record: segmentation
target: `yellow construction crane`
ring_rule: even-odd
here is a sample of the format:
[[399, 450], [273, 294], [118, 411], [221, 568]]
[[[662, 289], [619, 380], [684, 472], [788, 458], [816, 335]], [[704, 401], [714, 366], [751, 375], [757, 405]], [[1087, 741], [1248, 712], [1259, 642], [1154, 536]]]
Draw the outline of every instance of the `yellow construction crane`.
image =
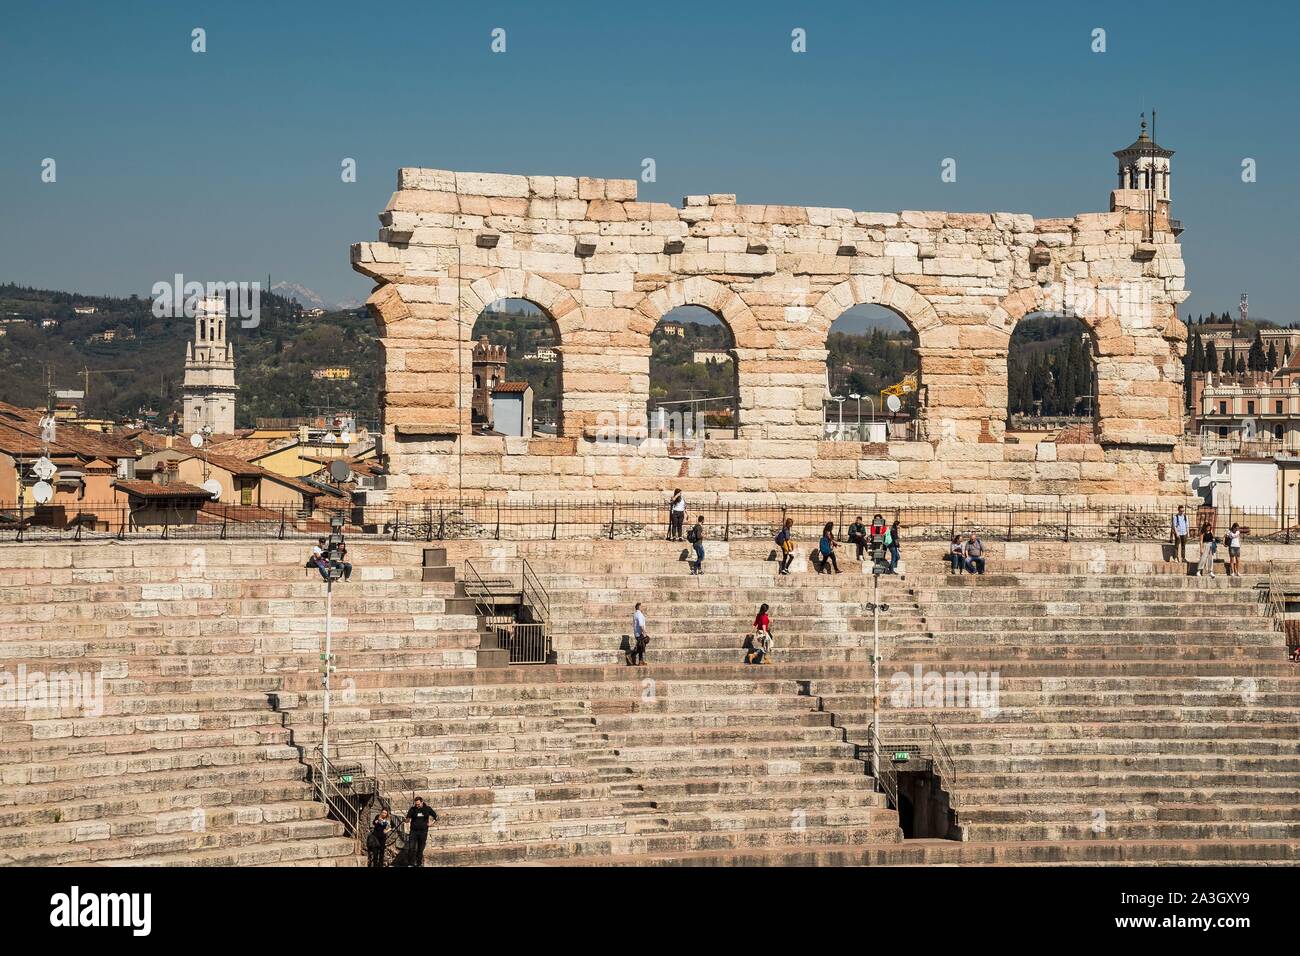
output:
[[893, 395], [900, 397], [916, 391], [918, 386], [917, 376], [915, 372], [910, 372], [902, 380], [895, 384], [887, 387], [880, 391], [880, 398], [883, 405], [886, 396]]

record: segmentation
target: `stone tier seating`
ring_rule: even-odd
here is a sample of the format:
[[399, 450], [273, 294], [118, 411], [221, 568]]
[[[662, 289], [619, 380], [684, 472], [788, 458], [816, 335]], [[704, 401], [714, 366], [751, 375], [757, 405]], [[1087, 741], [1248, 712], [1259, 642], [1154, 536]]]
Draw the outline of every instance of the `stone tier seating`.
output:
[[[421, 544], [353, 543], [357, 574], [334, 592], [335, 677], [330, 751], [342, 762], [365, 762], [370, 740], [384, 744], [407, 782], [441, 813], [425, 858], [430, 864], [567, 863], [948, 863], [1279, 862], [1300, 859], [1300, 754], [1297, 750], [1300, 685], [1257, 590], [1258, 578], [1201, 580], [1117, 563], [1111, 576], [1089, 575], [1079, 559], [993, 561], [985, 577], [950, 577], [915, 557], [909, 574], [880, 581], [884, 739], [936, 722], [954, 755], [958, 820], [966, 841], [906, 840], [861, 756], [871, 712], [872, 581], [850, 557], [839, 576], [815, 576], [801, 563], [791, 577], [777, 578], [766, 541], [734, 544], [699, 577], [689, 576], [678, 546], [662, 542], [448, 543], [451, 558], [526, 555], [550, 593], [555, 666], [473, 670], [478, 624], [453, 598], [454, 581], [421, 582]], [[313, 801], [303, 758], [320, 742], [319, 658], [324, 589], [297, 542], [0, 546], [0, 670], [90, 670], [104, 674], [103, 715], [0, 706], [0, 864], [354, 864], [353, 844]], [[905, 707], [890, 695], [894, 673], [997, 671], [997, 707]], [[772, 605], [777, 664], [742, 666], [740, 643], [761, 600]], [[646, 668], [623, 667], [620, 646], [635, 600], [646, 602], [652, 639]]]
[[[0, 673], [88, 672], [102, 676], [102, 714], [71, 706], [6, 707], [0, 699], [0, 864], [352, 864], [353, 843], [313, 799], [301, 752], [271, 704], [288, 674], [317, 671], [324, 616], [323, 583], [302, 567], [309, 543], [6, 545], [0, 549]], [[421, 583], [417, 547], [372, 551], [360, 543], [351, 550], [359, 571], [333, 596], [334, 646], [340, 667], [461, 667], [473, 662], [477, 636], [474, 618], [441, 613], [454, 585]]]

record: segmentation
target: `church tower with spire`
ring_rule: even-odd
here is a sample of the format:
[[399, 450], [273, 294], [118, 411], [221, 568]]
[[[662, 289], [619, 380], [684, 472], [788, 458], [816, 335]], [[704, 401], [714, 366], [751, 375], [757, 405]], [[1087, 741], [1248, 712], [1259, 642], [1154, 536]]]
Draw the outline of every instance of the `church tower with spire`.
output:
[[1125, 211], [1129, 227], [1142, 229], [1145, 240], [1150, 241], [1156, 232], [1171, 231], [1176, 237], [1181, 231], [1181, 224], [1171, 218], [1171, 158], [1175, 151], [1161, 147], [1154, 139], [1155, 112], [1153, 110], [1151, 129], [1149, 134], [1146, 116], [1142, 114], [1138, 138], [1130, 145], [1114, 152], [1118, 165], [1118, 186], [1111, 194], [1111, 211]]
[[235, 383], [233, 349], [226, 339], [227, 312], [224, 299], [218, 296], [209, 296], [198, 303], [195, 319], [194, 339], [187, 346], [182, 398], [183, 404], [183, 427], [186, 433], [193, 433], [208, 427], [213, 433], [232, 434], [235, 427], [235, 394], [238, 388]]

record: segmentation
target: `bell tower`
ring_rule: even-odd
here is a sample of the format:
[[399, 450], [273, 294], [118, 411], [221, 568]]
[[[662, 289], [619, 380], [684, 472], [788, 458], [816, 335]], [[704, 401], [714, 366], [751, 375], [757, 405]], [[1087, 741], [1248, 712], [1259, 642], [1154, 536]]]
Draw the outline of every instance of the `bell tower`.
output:
[[221, 296], [210, 296], [199, 301], [195, 317], [194, 340], [187, 345], [183, 391], [183, 429], [190, 434], [209, 426], [214, 433], [232, 434], [235, 426], [235, 394], [238, 389], [234, 377], [233, 347], [226, 340], [227, 313], [225, 301]]

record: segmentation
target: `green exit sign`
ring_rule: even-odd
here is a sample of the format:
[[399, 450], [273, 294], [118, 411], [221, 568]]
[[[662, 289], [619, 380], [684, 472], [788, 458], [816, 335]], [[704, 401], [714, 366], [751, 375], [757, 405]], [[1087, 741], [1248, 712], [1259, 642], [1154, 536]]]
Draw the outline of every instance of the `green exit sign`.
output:
[[906, 751], [898, 751], [894, 753], [893, 760], [897, 762], [905, 762], [910, 760], [910, 754]]
[[351, 774], [346, 774], [341, 776], [341, 783], [350, 785], [353, 779]]

